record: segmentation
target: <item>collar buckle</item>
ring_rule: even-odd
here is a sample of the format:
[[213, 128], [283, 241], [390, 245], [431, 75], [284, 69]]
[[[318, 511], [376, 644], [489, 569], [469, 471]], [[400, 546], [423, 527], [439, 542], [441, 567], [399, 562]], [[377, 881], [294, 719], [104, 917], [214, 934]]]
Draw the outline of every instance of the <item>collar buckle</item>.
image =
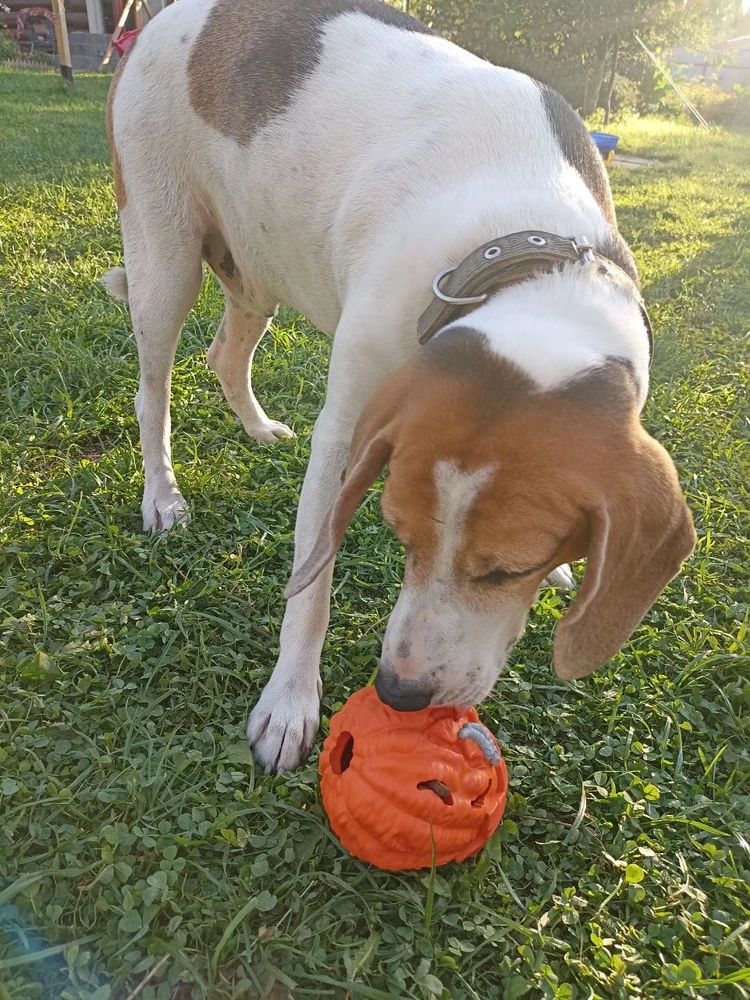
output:
[[[459, 306], [484, 303], [488, 297], [487, 293], [475, 296], [459, 297], [449, 295], [441, 291], [440, 285], [444, 278], [455, 271], [457, 267], [450, 267], [443, 270], [437, 274], [433, 281], [432, 288], [433, 294], [439, 299], [446, 303]], [[487, 252], [485, 252], [485, 257], [487, 257]]]
[[587, 263], [595, 263], [596, 259], [593, 246], [584, 236], [577, 236], [572, 238], [572, 242], [582, 262]]

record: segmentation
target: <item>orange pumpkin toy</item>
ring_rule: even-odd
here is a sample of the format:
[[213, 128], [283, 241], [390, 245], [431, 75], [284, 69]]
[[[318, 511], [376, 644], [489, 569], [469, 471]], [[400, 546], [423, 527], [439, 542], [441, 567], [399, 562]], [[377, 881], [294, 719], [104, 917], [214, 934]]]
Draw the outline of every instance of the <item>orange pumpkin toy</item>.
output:
[[319, 762], [322, 797], [333, 831], [351, 854], [388, 871], [431, 867], [433, 837], [437, 866], [452, 860], [461, 861], [478, 850], [497, 828], [504, 810], [507, 791], [507, 771], [494, 738], [479, 721], [476, 711], [442, 707], [400, 713], [381, 703], [373, 686], [355, 692], [333, 717]]

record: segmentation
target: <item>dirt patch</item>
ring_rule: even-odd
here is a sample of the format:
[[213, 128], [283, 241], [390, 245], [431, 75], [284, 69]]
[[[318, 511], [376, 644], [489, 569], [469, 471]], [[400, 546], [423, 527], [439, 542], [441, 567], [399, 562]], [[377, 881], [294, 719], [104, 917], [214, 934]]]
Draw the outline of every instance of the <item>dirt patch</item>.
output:
[[616, 154], [612, 162], [611, 166], [618, 166], [627, 169], [636, 169], [650, 167], [654, 167], [659, 165], [658, 161], [622, 154]]

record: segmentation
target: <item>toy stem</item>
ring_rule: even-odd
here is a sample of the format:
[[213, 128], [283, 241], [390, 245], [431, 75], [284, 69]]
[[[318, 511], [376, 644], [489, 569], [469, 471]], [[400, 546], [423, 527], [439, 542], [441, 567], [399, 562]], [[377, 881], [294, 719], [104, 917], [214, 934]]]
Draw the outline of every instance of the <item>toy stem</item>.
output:
[[475, 741], [481, 750], [485, 758], [495, 767], [500, 761], [500, 755], [490, 731], [483, 724], [476, 722], [467, 722], [459, 731], [458, 735], [460, 739], [471, 739]]

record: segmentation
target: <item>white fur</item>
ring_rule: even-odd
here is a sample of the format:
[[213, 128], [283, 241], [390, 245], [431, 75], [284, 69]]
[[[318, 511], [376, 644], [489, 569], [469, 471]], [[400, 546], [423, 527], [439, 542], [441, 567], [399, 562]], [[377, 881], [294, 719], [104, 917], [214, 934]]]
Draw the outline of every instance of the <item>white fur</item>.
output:
[[[605, 235], [609, 225], [579, 175], [566, 163], [549, 127], [539, 89], [525, 76], [487, 64], [441, 39], [400, 30], [355, 12], [334, 17], [325, 28], [321, 60], [286, 110], [243, 147], [209, 126], [190, 107], [187, 68], [189, 54], [213, 5], [211, 0], [179, 0], [148, 24], [129, 58], [114, 97], [114, 137], [128, 199], [121, 215], [130, 306], [142, 368], [137, 404], [146, 479], [143, 508], [145, 528], [165, 528], [186, 518], [186, 509], [171, 464], [169, 402], [171, 368], [180, 328], [200, 288], [200, 244], [207, 227], [219, 228], [245, 281], [240, 311], [253, 315], [257, 337], [279, 301], [297, 308], [334, 338], [326, 403], [317, 424], [297, 517], [295, 567], [307, 557], [336, 495], [356, 420], [378, 383], [417, 351], [416, 320], [430, 300], [433, 276], [494, 236], [534, 227], [594, 239]], [[502, 353], [506, 351], [543, 386], [555, 385], [555, 364], [569, 377], [594, 362], [612, 345], [635, 356], [623, 303], [588, 279], [565, 276], [497, 297], [472, 316]], [[328, 621], [331, 567], [286, 606], [278, 665], [249, 722], [248, 736], [260, 761], [269, 771], [294, 767], [311, 743], [318, 717], [320, 654]], [[251, 344], [212, 348], [211, 358], [231, 403], [250, 432], [268, 440], [289, 430], [265, 416], [250, 387]], [[476, 629], [496, 650], [499, 632], [486, 632]], [[122, 277], [109, 277], [109, 290], [123, 291]], [[553, 335], [545, 325], [544, 317], [556, 319]]]
[[650, 358], [648, 336], [638, 307], [632, 295], [612, 282], [601, 279], [595, 265], [572, 265], [562, 270], [500, 291], [462, 320], [447, 326], [445, 331], [456, 325], [469, 326], [483, 333], [496, 353], [513, 363], [531, 378], [542, 392], [559, 388], [584, 372], [594, 369], [610, 357], [624, 359], [632, 363], [639, 390], [639, 406], [643, 405], [647, 395]]
[[437, 547], [429, 581], [416, 583], [406, 579], [390, 616], [383, 645], [383, 669], [393, 671], [399, 678], [420, 681], [432, 690], [432, 704], [473, 704], [489, 694], [513, 644], [523, 628], [527, 607], [507, 599], [500, 610], [479, 610], [472, 601], [471, 584], [460, 580], [456, 574], [455, 557], [461, 547], [463, 532], [478, 494], [490, 478], [493, 470], [490, 465], [465, 473], [449, 461], [438, 461], [433, 472], [437, 493], [436, 516]]
[[489, 478], [492, 472], [492, 467], [484, 466], [471, 472], [463, 472], [453, 462], [441, 460], [434, 465], [433, 476], [437, 493], [436, 518], [436, 529], [438, 540], [434, 571], [436, 577], [447, 579], [453, 575], [453, 566], [455, 557], [461, 545], [463, 530], [473, 503], [479, 491]]
[[111, 269], [102, 276], [101, 281], [103, 285], [112, 297], [123, 302], [128, 302], [128, 290], [127, 277], [125, 269], [120, 267], [116, 267]]

